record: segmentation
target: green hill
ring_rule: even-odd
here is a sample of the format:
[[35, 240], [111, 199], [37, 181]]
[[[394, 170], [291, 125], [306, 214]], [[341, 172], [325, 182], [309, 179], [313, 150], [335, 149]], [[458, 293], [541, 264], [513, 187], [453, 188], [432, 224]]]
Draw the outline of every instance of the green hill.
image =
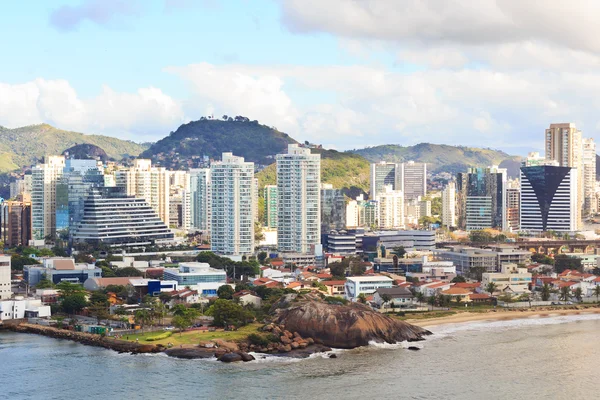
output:
[[223, 152], [231, 152], [235, 155], [242, 156], [248, 161], [264, 165], [272, 164], [274, 154], [284, 152], [289, 143], [296, 143], [296, 141], [288, 135], [268, 126], [259, 124], [258, 121], [251, 121], [247, 118], [238, 116], [234, 119], [225, 120], [203, 119], [182, 125], [168, 136], [153, 144], [149, 149], [142, 153], [141, 157], [150, 158], [155, 163], [168, 168], [176, 169], [186, 166], [189, 158], [193, 156], [207, 156], [211, 158], [220, 159]]
[[0, 126], [0, 173], [14, 170], [39, 162], [45, 155], [60, 155], [63, 151], [76, 145], [85, 143], [97, 146], [106, 152], [110, 158], [121, 159], [127, 156], [137, 156], [149, 146], [111, 137], [96, 135], [90, 135], [57, 129], [47, 124], [41, 124], [12, 129]]
[[448, 172], [454, 174], [458, 172], [463, 172], [469, 167], [476, 166], [480, 167], [492, 165], [497, 165], [508, 169], [509, 176], [518, 176], [520, 157], [510, 155], [502, 151], [497, 150], [459, 146], [441, 145], [426, 143], [422, 143], [412, 146], [386, 145], [377, 146], [361, 149], [351, 150], [350, 152], [362, 156], [371, 162], [385, 161], [392, 162], [404, 162], [412, 160], [416, 162], [425, 162], [429, 164], [428, 171], [435, 173]]

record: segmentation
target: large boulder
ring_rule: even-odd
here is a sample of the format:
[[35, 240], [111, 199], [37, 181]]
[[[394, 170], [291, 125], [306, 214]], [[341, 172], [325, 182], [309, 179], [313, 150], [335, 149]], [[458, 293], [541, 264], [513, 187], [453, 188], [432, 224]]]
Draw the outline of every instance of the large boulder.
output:
[[277, 310], [276, 323], [285, 325], [287, 331], [298, 332], [302, 337], [313, 338], [316, 342], [330, 347], [348, 349], [368, 345], [370, 341], [393, 343], [404, 341], [414, 341], [423, 340], [425, 335], [432, 333], [419, 327], [392, 318], [375, 311], [361, 304], [341, 305], [329, 304], [324, 302], [310, 300], [294, 303], [290, 308]]
[[240, 354], [232, 352], [231, 353], [227, 353], [218, 358], [219, 361], [228, 363], [235, 362], [243, 361], [243, 357]]

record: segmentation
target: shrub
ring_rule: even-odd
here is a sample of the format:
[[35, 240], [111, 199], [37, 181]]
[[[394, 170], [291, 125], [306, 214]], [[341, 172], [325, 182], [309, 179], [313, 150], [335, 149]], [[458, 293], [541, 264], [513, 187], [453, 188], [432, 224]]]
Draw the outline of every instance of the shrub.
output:
[[169, 337], [172, 335], [172, 332], [170, 331], [157, 335], [146, 338], [146, 341], [156, 341], [168, 338]]
[[269, 340], [266, 338], [258, 334], [254, 333], [253, 333], [249, 335], [248, 336], [248, 341], [252, 344], [260, 346], [266, 346], [269, 344]]
[[327, 296], [324, 300], [329, 304], [344, 305], [348, 304], [348, 300], [344, 299], [340, 297], [331, 296]]

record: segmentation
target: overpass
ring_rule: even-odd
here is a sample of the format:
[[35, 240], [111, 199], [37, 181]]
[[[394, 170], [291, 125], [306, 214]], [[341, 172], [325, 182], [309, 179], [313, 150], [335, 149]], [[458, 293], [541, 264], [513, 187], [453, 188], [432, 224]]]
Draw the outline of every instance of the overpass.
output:
[[544, 254], [582, 253], [587, 254], [594, 254], [597, 248], [600, 248], [600, 239], [592, 240], [577, 240], [573, 239], [567, 240], [549, 240], [538, 239], [534, 240], [520, 240], [516, 242], [504, 242], [500, 243], [492, 242], [488, 243], [476, 242], [440, 242], [436, 243], [436, 247], [446, 247], [452, 245], [459, 245], [477, 247], [485, 247], [497, 245], [509, 245], [517, 247], [521, 249]]

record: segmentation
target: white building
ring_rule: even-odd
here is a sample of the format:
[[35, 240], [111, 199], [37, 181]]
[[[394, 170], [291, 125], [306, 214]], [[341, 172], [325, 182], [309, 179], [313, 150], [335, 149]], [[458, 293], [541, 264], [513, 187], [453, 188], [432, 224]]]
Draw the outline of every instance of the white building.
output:
[[255, 207], [254, 162], [245, 162], [243, 157], [234, 156], [230, 153], [223, 153], [221, 162], [212, 162], [210, 170], [212, 190], [211, 195], [211, 221], [210, 225], [211, 249], [216, 253], [229, 255], [252, 254], [254, 250], [254, 225]]
[[190, 176], [191, 214], [191, 226], [195, 229], [206, 232], [210, 231], [211, 211], [211, 177], [209, 168], [203, 168], [201, 169], [190, 169]]
[[22, 297], [18, 297], [13, 300], [6, 300], [0, 301], [0, 321], [16, 319], [31, 318], [42, 318], [51, 316], [51, 311], [50, 306], [43, 305], [41, 299], [26, 299]]
[[393, 284], [393, 280], [386, 276], [359, 276], [355, 277], [348, 277], [345, 286], [345, 295], [348, 300], [356, 301], [361, 294], [368, 296], [374, 294], [378, 288], [392, 288]]
[[170, 221], [169, 214], [170, 176], [169, 171], [161, 167], [152, 167], [151, 160], [145, 159], [136, 159], [133, 166], [129, 168], [117, 170], [115, 174], [117, 187], [125, 188], [126, 194], [144, 199], [153, 208], [163, 222], [168, 225]]
[[40, 164], [32, 168], [32, 186], [31, 191], [32, 213], [32, 235], [34, 239], [41, 240], [48, 236], [54, 236], [56, 233], [56, 189], [58, 181], [63, 174], [65, 163], [65, 156], [48, 156], [44, 164]]
[[359, 206], [357, 200], [350, 200], [346, 206], [346, 228], [348, 229], [353, 228], [357, 228], [359, 225]]
[[485, 289], [489, 283], [495, 283], [499, 292], [506, 292], [518, 294], [529, 292], [529, 286], [532, 281], [532, 273], [527, 272], [527, 268], [519, 268], [517, 264], [506, 263], [501, 266], [501, 272], [491, 273], [487, 272], [483, 273], [481, 287]]
[[0, 300], [10, 299], [12, 297], [11, 280], [11, 256], [7, 255], [0, 255]]
[[179, 269], [171, 268], [165, 268], [164, 273], [164, 279], [169, 280], [176, 281], [179, 287], [184, 287], [188, 286], [197, 291], [202, 296], [216, 296], [218, 288], [227, 284], [227, 275], [225, 270], [211, 268], [208, 263], [189, 262], [187, 263], [180, 263]]
[[372, 199], [376, 198], [380, 191], [384, 191], [385, 187], [391, 185], [393, 190], [399, 189], [399, 184], [397, 181], [397, 164], [381, 161], [380, 163], [371, 163], [370, 174], [370, 198]]
[[280, 251], [285, 252], [308, 253], [313, 251], [314, 246], [320, 244], [321, 226], [320, 177], [320, 154], [311, 154], [311, 149], [300, 147], [296, 144], [289, 144], [287, 154], [280, 154], [276, 155], [277, 170], [278, 220], [277, 224], [278, 240], [278, 247]]
[[382, 229], [389, 229], [404, 228], [404, 197], [402, 191], [397, 190], [393, 190], [391, 185], [387, 185], [377, 196], [377, 200], [379, 203], [379, 227]]
[[456, 208], [456, 184], [454, 181], [450, 181], [442, 193], [442, 224], [447, 227], [457, 227]]
[[521, 167], [521, 179], [520, 230], [528, 232], [541, 232], [552, 230], [559, 232], [572, 232], [577, 230], [578, 216], [578, 199], [577, 178], [578, 170], [574, 168], [548, 165]]
[[596, 174], [596, 146], [594, 140], [591, 138], [582, 138], [583, 152], [583, 181], [584, 203], [584, 214], [594, 214], [598, 212], [597, 203], [595, 200]]

